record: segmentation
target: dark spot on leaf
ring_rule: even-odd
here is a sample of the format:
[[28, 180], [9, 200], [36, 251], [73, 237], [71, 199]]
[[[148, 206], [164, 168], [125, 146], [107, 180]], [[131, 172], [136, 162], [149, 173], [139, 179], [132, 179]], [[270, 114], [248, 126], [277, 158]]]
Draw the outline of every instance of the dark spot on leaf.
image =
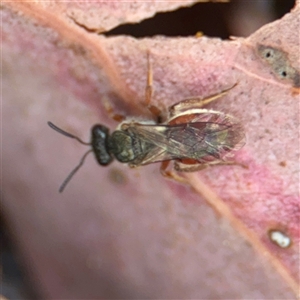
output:
[[300, 87], [300, 75], [297, 69], [293, 67], [288, 57], [288, 53], [278, 48], [273, 48], [275, 47], [259, 44], [257, 44], [257, 51], [258, 55], [271, 69], [273, 74], [278, 78], [282, 80], [286, 80], [290, 82], [292, 86], [297, 88]]
[[282, 167], [286, 167], [287, 164], [286, 161], [282, 161], [278, 163], [280, 164], [279, 165]]
[[70, 45], [70, 47], [74, 52], [77, 55], [82, 56], [86, 55], [87, 51], [84, 47], [78, 44], [74, 43]]
[[269, 58], [271, 55], [271, 53], [269, 52], [266, 53], [266, 58]]
[[115, 168], [111, 168], [109, 171], [109, 172], [108, 176], [111, 182], [118, 185], [123, 185], [127, 183], [127, 177], [124, 173], [124, 172], [119, 169]]

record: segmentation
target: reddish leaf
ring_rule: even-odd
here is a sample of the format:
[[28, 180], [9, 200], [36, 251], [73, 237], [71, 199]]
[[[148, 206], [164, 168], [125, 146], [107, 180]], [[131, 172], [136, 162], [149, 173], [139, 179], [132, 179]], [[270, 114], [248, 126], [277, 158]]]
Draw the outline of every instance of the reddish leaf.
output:
[[[141, 20], [157, 11], [172, 9], [180, 3], [140, 4], [135, 7], [125, 6], [124, 13], [104, 3], [94, 12], [92, 4], [38, 4], [12, 2], [2, 9], [3, 31], [3, 191], [4, 195], [3, 208], [32, 278], [38, 281], [37, 287], [43, 297], [58, 298], [242, 298], [292, 298], [298, 288], [299, 278], [299, 41], [299, 6], [280, 20], [265, 26], [248, 38], [229, 41], [206, 38], [172, 38], [158, 37], [139, 40], [123, 36], [107, 38], [90, 32], [102, 25], [92, 16], [99, 16], [105, 31], [120, 23]], [[109, 102], [116, 112], [141, 119], [152, 118], [143, 104], [147, 71], [146, 50], [150, 51], [154, 77], [153, 105], [165, 108], [185, 98], [198, 95], [209, 96], [238, 83], [227, 95], [208, 106], [231, 114], [242, 120], [246, 129], [247, 143], [234, 159], [248, 167], [218, 166], [187, 175], [193, 189], [165, 179], [159, 175], [159, 166], [155, 164], [133, 170], [116, 162], [108, 168], [99, 168], [90, 157], [62, 195], [57, 193], [58, 186], [85, 150], [81, 145], [51, 131], [46, 124], [48, 119], [68, 131], [85, 138], [92, 124], [100, 122], [114, 129], [117, 125], [108, 115], [104, 107]], [[277, 241], [283, 237], [290, 240], [290, 247], [280, 247]], [[213, 209], [225, 218], [216, 218]], [[66, 16], [74, 18], [76, 22], [69, 22]], [[106, 15], [110, 16], [106, 24], [103, 20]]]

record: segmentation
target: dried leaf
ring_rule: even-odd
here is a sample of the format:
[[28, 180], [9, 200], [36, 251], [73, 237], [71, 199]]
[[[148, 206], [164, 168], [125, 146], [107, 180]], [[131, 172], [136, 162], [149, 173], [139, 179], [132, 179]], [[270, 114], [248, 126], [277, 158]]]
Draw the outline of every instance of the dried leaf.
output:
[[[111, 28], [125, 22], [136, 22], [158, 11], [170, 10], [183, 4], [166, 2], [139, 4], [116, 9], [109, 2], [99, 3], [95, 11], [95, 3], [40, 3], [10, 2], [2, 9], [3, 31], [3, 184], [4, 197], [3, 208], [33, 278], [38, 280], [41, 296], [52, 298], [147, 298], [293, 298], [292, 291], [297, 292], [299, 280], [299, 135], [299, 5], [282, 19], [263, 27], [248, 38], [225, 41], [205, 37], [177, 38], [158, 37], [138, 40], [127, 36], [107, 37], [93, 33]], [[83, 138], [88, 135], [88, 129], [95, 123], [103, 123], [113, 130], [118, 125], [110, 117], [104, 107], [109, 103], [115, 112], [140, 119], [152, 118], [144, 104], [147, 69], [147, 50], [153, 66], [154, 84], [153, 104], [163, 109], [185, 98], [215, 94], [238, 83], [226, 96], [207, 107], [230, 113], [242, 121], [247, 131], [247, 144], [235, 157], [236, 161], [247, 166], [217, 166], [187, 176], [194, 189], [161, 178], [157, 164], [133, 170], [116, 162], [112, 166], [99, 168], [91, 158], [71, 182], [63, 195], [58, 194], [56, 188], [84, 151], [82, 146], [51, 131], [46, 124], [48, 120]], [[213, 209], [225, 218], [216, 218]]]

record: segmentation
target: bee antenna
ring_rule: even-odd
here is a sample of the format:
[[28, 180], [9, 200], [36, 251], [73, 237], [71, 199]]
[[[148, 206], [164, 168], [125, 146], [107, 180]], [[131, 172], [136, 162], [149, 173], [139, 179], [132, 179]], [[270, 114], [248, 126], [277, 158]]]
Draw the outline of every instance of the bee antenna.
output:
[[64, 180], [59, 189], [59, 192], [62, 193], [66, 186], [75, 174], [82, 166], [83, 165], [86, 158], [93, 150], [89, 150], [84, 154], [79, 163], [70, 173], [65, 180]]
[[59, 133], [68, 137], [76, 139], [76, 140], [82, 144], [87, 145], [91, 145], [91, 143], [88, 143], [83, 141], [78, 137], [63, 130], [52, 123], [53, 122], [48, 121], [47, 123], [49, 126], [51, 128]]

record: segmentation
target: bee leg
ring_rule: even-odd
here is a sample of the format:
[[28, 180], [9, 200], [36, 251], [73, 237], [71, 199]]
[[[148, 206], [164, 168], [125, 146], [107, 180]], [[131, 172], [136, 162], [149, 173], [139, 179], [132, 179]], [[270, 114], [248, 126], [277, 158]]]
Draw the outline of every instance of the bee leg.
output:
[[114, 109], [110, 102], [109, 103], [108, 99], [104, 99], [103, 102], [103, 104], [104, 108], [109, 116], [114, 120], [118, 122], [120, 122], [124, 121], [126, 117], [120, 114], [116, 114], [114, 111]]
[[147, 66], [148, 70], [147, 75], [147, 82], [145, 90], [145, 104], [147, 108], [154, 117], [158, 123], [161, 123], [162, 116], [162, 112], [158, 107], [151, 104], [152, 97], [153, 91], [153, 74], [152, 65], [150, 61], [150, 54], [148, 50], [147, 52]]
[[198, 97], [185, 99], [175, 104], [169, 108], [169, 111], [170, 117], [176, 116], [177, 114], [185, 111], [192, 108], [200, 108], [212, 102], [225, 95], [238, 84], [236, 83], [231, 87], [217, 94], [212, 95], [206, 98], [204, 98]]
[[192, 165], [180, 164], [182, 163], [176, 162], [174, 163], [174, 167], [176, 171], [181, 172], [193, 172], [200, 171], [209, 167], [215, 166], [228, 165], [237, 165], [244, 168], [249, 169], [247, 168], [249, 167], [244, 164], [234, 161], [212, 161], [214, 162], [196, 164]]
[[200, 171], [210, 166], [211, 165], [207, 163], [202, 164], [198, 164], [190, 165], [181, 164], [177, 162], [175, 162], [174, 165], [175, 170], [178, 172], [193, 172]]
[[148, 68], [147, 75], [147, 82], [145, 90], [145, 103], [148, 107], [150, 104], [153, 92], [153, 87], [152, 89], [153, 83], [153, 74], [152, 65], [150, 61], [150, 54], [148, 50], [147, 53], [147, 70]]
[[189, 184], [188, 180], [185, 178], [179, 175], [175, 172], [171, 170], [167, 170], [168, 167], [170, 163], [170, 161], [163, 161], [161, 164], [160, 171], [163, 176], [169, 179], [171, 179], [184, 184]]

